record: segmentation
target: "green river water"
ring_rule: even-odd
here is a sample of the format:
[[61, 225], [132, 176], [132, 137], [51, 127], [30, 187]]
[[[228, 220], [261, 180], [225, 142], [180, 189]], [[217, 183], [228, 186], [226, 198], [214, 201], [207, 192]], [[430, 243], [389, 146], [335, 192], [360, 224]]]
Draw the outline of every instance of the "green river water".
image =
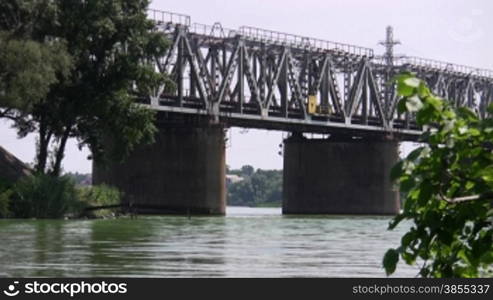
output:
[[[0, 220], [0, 276], [25, 277], [30, 276], [53, 277], [93, 277], [97, 276], [126, 277], [384, 277], [385, 273], [381, 266], [382, 256], [388, 248], [397, 246], [406, 227], [401, 225], [394, 231], [386, 231], [390, 217], [350, 216], [282, 216], [279, 208], [254, 208], [228, 207], [226, 217], [201, 217], [161, 216], [99, 220]], [[400, 264], [395, 275], [401, 277], [415, 277], [417, 270]]]

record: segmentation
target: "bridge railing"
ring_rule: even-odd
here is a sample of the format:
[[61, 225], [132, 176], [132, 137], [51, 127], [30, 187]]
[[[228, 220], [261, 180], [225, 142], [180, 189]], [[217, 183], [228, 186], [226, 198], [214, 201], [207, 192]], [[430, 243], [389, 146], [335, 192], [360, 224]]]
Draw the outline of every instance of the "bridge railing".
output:
[[171, 12], [153, 9], [148, 9], [147, 12], [148, 17], [153, 20], [159, 25], [162, 25], [168, 23], [176, 24], [180, 24], [186, 26], [190, 26], [191, 24], [191, 17], [187, 15]]
[[302, 48], [311, 48], [324, 50], [337, 51], [361, 56], [374, 57], [373, 49], [364, 47], [318, 39], [281, 32], [269, 30], [248, 26], [241, 26], [238, 31], [239, 34], [249, 39], [276, 44], [287, 45]]
[[223, 26], [219, 23], [217, 22], [212, 25], [201, 24], [199, 23], [194, 23], [189, 27], [189, 31], [196, 34], [209, 36], [217, 38], [223, 38], [235, 36], [238, 32], [235, 30], [230, 29], [222, 27]]
[[[188, 15], [177, 13], [153, 9], [148, 9], [147, 14], [149, 18], [155, 21], [158, 25], [175, 24], [183, 25], [189, 28], [190, 32], [203, 35], [219, 38], [233, 37], [239, 34], [247, 39], [268, 43], [308, 49], [313, 50], [326, 50], [338, 52], [342, 54], [347, 54], [370, 57], [376, 64], [384, 64], [384, 61], [374, 56], [374, 49], [349, 44], [330, 41], [287, 33], [259, 28], [250, 26], [242, 26], [237, 30], [223, 28], [219, 22], [212, 25], [208, 25], [196, 23], [191, 24], [191, 17]], [[438, 70], [453, 73], [457, 73], [476, 76], [484, 78], [493, 79], [493, 71], [491, 70], [456, 64], [437, 60], [415, 57], [402, 56], [395, 58], [394, 65], [399, 66], [407, 65]]]
[[410, 65], [419, 67], [423, 67], [433, 69], [449, 72], [459, 73], [467, 75], [472, 75], [489, 78], [493, 79], [493, 72], [492, 70], [477, 68], [469, 66], [451, 63], [437, 60], [429, 59], [418, 57], [402, 57], [397, 60], [398, 65]]

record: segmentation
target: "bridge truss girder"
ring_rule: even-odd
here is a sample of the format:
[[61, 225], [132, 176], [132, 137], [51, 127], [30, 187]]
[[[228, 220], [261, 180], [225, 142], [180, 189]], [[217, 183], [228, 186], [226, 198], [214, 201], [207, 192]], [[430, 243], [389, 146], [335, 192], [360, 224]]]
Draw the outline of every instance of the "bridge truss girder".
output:
[[406, 131], [412, 135], [418, 135], [420, 131], [413, 120], [413, 116], [407, 114], [399, 115], [396, 110], [398, 100], [391, 79], [396, 74], [404, 70], [413, 72], [426, 81], [434, 92], [447, 99], [454, 99], [454, 105], [470, 107], [482, 117], [486, 117], [486, 108], [493, 96], [493, 82], [491, 78], [408, 64], [389, 66], [376, 62], [368, 56], [311, 47], [295, 47], [291, 45], [261, 41], [237, 34], [227, 36], [192, 32], [188, 26], [174, 24], [163, 31], [173, 42], [166, 56], [156, 58], [156, 67], [159, 71], [169, 73], [177, 88], [173, 91], [163, 86], [150, 96], [150, 105], [179, 112], [180, 108], [197, 110], [217, 118], [231, 114], [240, 115], [252, 120], [285, 119], [291, 122], [325, 124], [329, 128], [335, 124], [362, 129], [369, 128], [391, 133]]

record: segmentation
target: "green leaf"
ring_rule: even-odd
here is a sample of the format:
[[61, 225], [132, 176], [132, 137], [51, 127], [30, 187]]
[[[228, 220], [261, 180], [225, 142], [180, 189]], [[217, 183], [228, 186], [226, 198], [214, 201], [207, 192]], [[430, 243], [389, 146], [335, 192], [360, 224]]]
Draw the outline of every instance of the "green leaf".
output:
[[401, 244], [403, 248], [407, 248], [411, 243], [412, 242], [414, 241], [416, 237], [416, 232], [412, 229], [404, 235], [401, 239]]
[[411, 177], [407, 177], [407, 178], [401, 181], [399, 187], [400, 185], [400, 191], [404, 193], [409, 192], [413, 187], [414, 189], [415, 183], [416, 185], [415, 179]]
[[448, 109], [444, 111], [443, 112], [444, 117], [448, 118], [449, 119], [455, 119], [456, 117], [456, 113], [452, 110]]
[[414, 199], [406, 198], [403, 203], [405, 213], [406, 212], [412, 212], [415, 206], [415, 201], [412, 200]]
[[407, 156], [407, 160], [409, 160], [413, 161], [417, 159], [425, 148], [426, 147], [420, 147], [414, 150]]
[[486, 264], [487, 265], [492, 265], [493, 263], [493, 252], [491, 251], [490, 251], [483, 254], [480, 259], [481, 262]]
[[407, 99], [405, 104], [407, 111], [412, 112], [416, 112], [423, 108], [423, 104], [421, 100], [417, 95], [414, 95], [408, 98]]
[[422, 125], [430, 123], [433, 119], [434, 114], [434, 110], [433, 109], [429, 109], [429, 105], [427, 108], [421, 109], [417, 112], [416, 116], [416, 120], [419, 125]]
[[479, 130], [475, 128], [469, 128], [468, 133], [472, 136], [480, 136], [481, 134]]
[[402, 84], [398, 84], [397, 90], [399, 95], [404, 97], [408, 97], [411, 96], [415, 93], [415, 89], [406, 85]]
[[383, 260], [383, 266], [386, 272], [387, 276], [395, 272], [396, 267], [399, 260], [399, 254], [397, 250], [390, 248], [385, 254]]
[[426, 102], [431, 105], [434, 109], [438, 111], [442, 111], [443, 107], [443, 101], [439, 98], [434, 96], [430, 96], [426, 98]]
[[429, 89], [424, 81], [421, 81], [419, 86], [418, 89], [418, 93], [419, 97], [423, 99], [431, 95], [431, 93]]
[[465, 119], [470, 122], [473, 121], [477, 121], [478, 119], [477, 115], [471, 110], [469, 108], [465, 107], [459, 107], [458, 109], [457, 107], [457, 112], [458, 116]]
[[405, 215], [401, 213], [396, 216], [390, 221], [388, 229], [391, 230], [393, 230], [405, 217]]
[[[443, 127], [442, 131], [443, 133], [447, 133], [453, 130], [454, 127], [456, 123], [454, 119], [445, 119], [443, 122]], [[459, 132], [460, 134], [460, 129]]]
[[398, 179], [404, 174], [403, 166], [405, 161], [401, 160], [396, 165], [395, 164], [391, 170], [390, 177], [392, 181], [396, 181]]
[[437, 239], [445, 245], [450, 245], [453, 241], [454, 238], [452, 233], [447, 230], [439, 230], [437, 235]]
[[433, 187], [429, 180], [425, 180], [420, 184], [419, 189], [418, 204], [421, 206], [425, 205], [432, 197]]
[[403, 99], [399, 100], [397, 107], [397, 110], [399, 114], [403, 114], [403, 113], [407, 112], [407, 108], [406, 103], [407, 99], [405, 98], [401, 98]]
[[411, 87], [416, 88], [420, 86], [421, 82], [421, 80], [415, 77], [411, 77], [403, 80], [403, 83], [408, 86]]
[[410, 265], [414, 264], [416, 259], [416, 255], [413, 254], [408, 252], [403, 252], [401, 255], [404, 260], [406, 263], [406, 264]]
[[457, 130], [460, 136], [461, 135], [462, 135], [466, 133], [467, 131], [468, 133], [468, 128], [464, 126], [462, 126], [457, 129]]
[[417, 200], [420, 193], [419, 189], [415, 189], [411, 190], [407, 195], [407, 199], [408, 198], [412, 200], [415, 201]]
[[478, 172], [478, 176], [482, 177], [480, 178], [482, 179], [488, 183], [493, 182], [493, 165], [490, 165], [486, 167], [485, 168]]
[[397, 90], [398, 94], [404, 97], [407, 97], [412, 95], [415, 94], [416, 87], [420, 85], [418, 81], [418, 85], [415, 86], [416, 80], [415, 82], [416, 78], [414, 76], [405, 74], [406, 75], [400, 75], [396, 77], [397, 83]]

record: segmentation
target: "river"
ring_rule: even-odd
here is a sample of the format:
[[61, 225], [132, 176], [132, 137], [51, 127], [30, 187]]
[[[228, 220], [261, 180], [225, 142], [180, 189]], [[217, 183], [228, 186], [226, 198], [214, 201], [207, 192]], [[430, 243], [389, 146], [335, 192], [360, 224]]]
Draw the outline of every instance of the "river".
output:
[[[258, 208], [228, 207], [226, 217], [203, 217], [157, 216], [96, 220], [0, 220], [0, 276], [25, 277], [31, 276], [52, 277], [93, 277], [97, 276], [126, 277], [386, 277], [380, 263], [386, 250], [399, 244], [400, 238], [407, 228], [401, 225], [394, 231], [386, 230], [391, 217], [359, 216], [282, 216], [279, 208]], [[417, 270], [400, 263], [394, 276], [405, 277], [415, 277]]]

